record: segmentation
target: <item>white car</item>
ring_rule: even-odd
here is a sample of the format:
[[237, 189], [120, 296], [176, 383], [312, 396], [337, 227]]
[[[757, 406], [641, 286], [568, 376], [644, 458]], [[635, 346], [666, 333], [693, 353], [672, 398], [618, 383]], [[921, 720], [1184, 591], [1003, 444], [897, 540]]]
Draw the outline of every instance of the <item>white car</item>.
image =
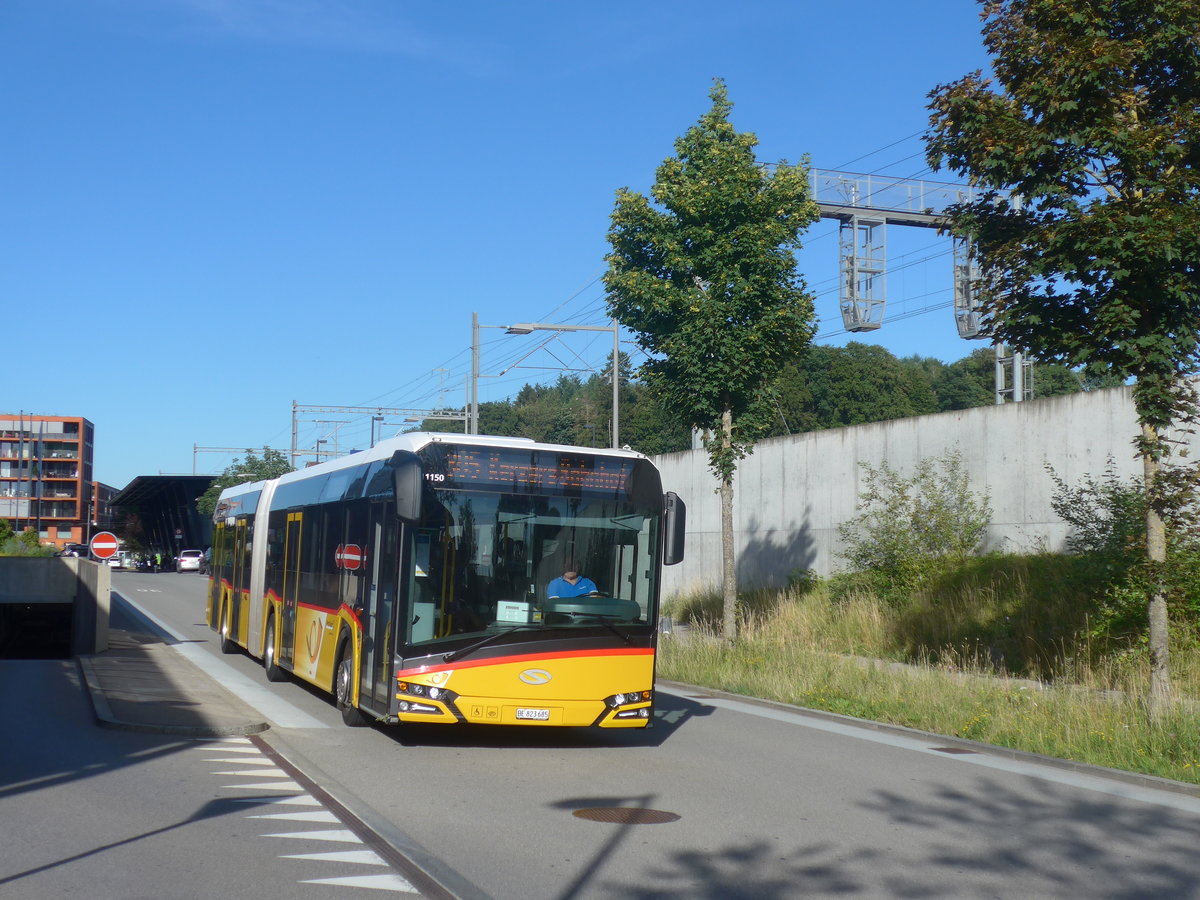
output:
[[176, 570], [178, 574], [187, 571], [200, 572], [204, 557], [204, 552], [200, 550], [182, 550], [176, 561]]

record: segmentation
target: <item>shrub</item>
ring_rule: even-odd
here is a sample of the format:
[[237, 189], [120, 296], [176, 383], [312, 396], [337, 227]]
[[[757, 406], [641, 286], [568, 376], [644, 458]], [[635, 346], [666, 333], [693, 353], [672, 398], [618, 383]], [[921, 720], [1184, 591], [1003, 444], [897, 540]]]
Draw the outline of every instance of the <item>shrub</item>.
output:
[[1145, 520], [1147, 503], [1142, 479], [1135, 477], [1123, 482], [1116, 474], [1114, 461], [1110, 459], [1102, 477], [1085, 476], [1077, 486], [1067, 485], [1050, 466], [1046, 467], [1056, 486], [1051, 507], [1072, 529], [1066, 544], [1068, 552], [1082, 557], [1099, 582], [1092, 618], [1091, 635], [1103, 641], [1137, 647], [1143, 644], [1148, 630], [1147, 599], [1156, 579], [1165, 587], [1172, 626], [1177, 636], [1188, 636], [1200, 631], [1200, 541], [1186, 526], [1187, 516], [1167, 518], [1167, 561], [1153, 574], [1145, 556]]
[[973, 494], [959, 451], [953, 449], [940, 457], [921, 460], [911, 476], [903, 477], [884, 462], [877, 468], [865, 463], [865, 490], [859, 495], [861, 513], [838, 528], [843, 547], [840, 554], [853, 570], [865, 576], [866, 584], [854, 579], [855, 589], [868, 586], [891, 603], [904, 604], [915, 591], [954, 564], [960, 564], [978, 550], [990, 520], [989, 496]]
[[18, 534], [9, 529], [6, 535], [0, 533], [0, 556], [51, 556], [54, 552], [53, 548], [41, 546], [37, 533], [33, 529], [28, 529]]

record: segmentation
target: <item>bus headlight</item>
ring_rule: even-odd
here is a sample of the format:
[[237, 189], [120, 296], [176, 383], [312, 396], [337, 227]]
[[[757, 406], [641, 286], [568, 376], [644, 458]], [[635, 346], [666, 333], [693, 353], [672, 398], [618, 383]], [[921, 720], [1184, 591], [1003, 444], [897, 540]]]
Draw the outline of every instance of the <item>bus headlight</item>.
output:
[[606, 698], [604, 702], [610, 708], [616, 709], [622, 706], [638, 703], [647, 703], [652, 701], [652, 692], [648, 690], [637, 692], [619, 693]]
[[620, 719], [628, 719], [632, 718], [647, 719], [649, 718], [650, 711], [648, 707], [643, 707], [636, 709], [629, 709], [618, 711], [613, 718]]
[[430, 703], [421, 703], [420, 700], [427, 698], [440, 704], [451, 705], [457, 698], [457, 694], [443, 687], [434, 687], [412, 682], [398, 681], [396, 698], [400, 701], [398, 709], [403, 712], [437, 713], [444, 712], [441, 708]]

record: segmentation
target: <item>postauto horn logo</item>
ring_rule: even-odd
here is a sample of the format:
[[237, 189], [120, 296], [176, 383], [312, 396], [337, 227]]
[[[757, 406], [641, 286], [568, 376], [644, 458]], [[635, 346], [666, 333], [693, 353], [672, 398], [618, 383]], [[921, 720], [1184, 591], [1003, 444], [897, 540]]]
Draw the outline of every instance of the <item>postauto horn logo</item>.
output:
[[543, 669], [528, 669], [520, 673], [519, 679], [526, 684], [536, 686], [548, 683], [552, 678], [551, 673]]

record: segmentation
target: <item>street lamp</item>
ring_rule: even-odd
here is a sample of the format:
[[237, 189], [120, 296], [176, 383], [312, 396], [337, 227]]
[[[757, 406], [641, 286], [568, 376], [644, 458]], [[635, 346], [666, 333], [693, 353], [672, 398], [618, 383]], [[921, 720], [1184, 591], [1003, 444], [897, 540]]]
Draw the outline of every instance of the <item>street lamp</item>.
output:
[[478, 320], [478, 313], [472, 312], [472, 347], [471, 370], [469, 390], [466, 434], [479, 434], [479, 400], [478, 393], [480, 373], [480, 328], [497, 328], [508, 329], [507, 325], [481, 325]]
[[529, 334], [535, 331], [571, 332], [594, 331], [607, 331], [613, 333], [612, 376], [612, 407], [611, 446], [615, 449], [620, 448], [619, 435], [619, 325], [615, 317], [610, 326], [594, 326], [547, 323], [516, 323], [506, 327], [506, 334], [519, 335]]

